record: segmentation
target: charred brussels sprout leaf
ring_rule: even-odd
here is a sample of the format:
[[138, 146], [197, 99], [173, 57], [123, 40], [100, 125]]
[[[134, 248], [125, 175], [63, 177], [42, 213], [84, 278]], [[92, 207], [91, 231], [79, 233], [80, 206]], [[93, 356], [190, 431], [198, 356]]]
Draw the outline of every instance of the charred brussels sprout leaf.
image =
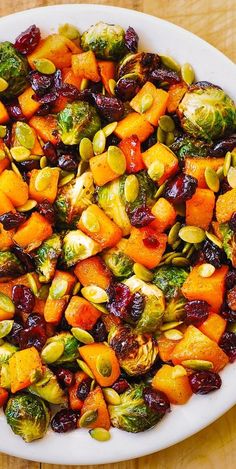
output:
[[125, 32], [121, 26], [100, 22], [90, 27], [90, 28], [82, 34], [81, 39], [81, 45], [84, 51], [92, 50], [95, 54], [97, 58], [103, 59], [118, 60], [124, 55], [125, 51]]
[[0, 77], [7, 81], [8, 85], [5, 91], [0, 92], [0, 99], [9, 100], [14, 98], [24, 91], [27, 86], [27, 82], [26, 78], [28, 73], [28, 65], [27, 61], [14, 47], [9, 41], [4, 42], [0, 43]]
[[131, 221], [132, 221], [132, 215], [135, 211], [144, 207], [148, 207], [154, 205], [155, 201], [154, 196], [157, 189], [156, 185], [149, 176], [146, 171], [141, 171], [135, 175], [138, 181], [139, 189], [138, 194], [136, 198], [133, 202], [127, 202], [125, 199], [124, 192], [125, 182], [128, 176], [122, 176], [120, 180], [120, 192], [124, 201], [125, 205], [126, 211]]
[[4, 251], [6, 252], [0, 252], [0, 279], [3, 280], [7, 280], [7, 279], [16, 277], [24, 273], [24, 270], [22, 265], [18, 259], [15, 254], [9, 251]]
[[42, 438], [46, 434], [50, 419], [50, 413], [43, 400], [36, 396], [25, 393], [20, 393], [9, 398], [5, 412], [7, 422], [11, 427], [12, 431], [23, 438], [27, 442]]
[[180, 294], [179, 296], [173, 298], [167, 303], [163, 318], [163, 322], [165, 322], [178, 321], [183, 319], [185, 315], [184, 307], [186, 302], [185, 298]]
[[52, 404], [58, 405], [61, 404], [66, 404], [67, 400], [64, 391], [60, 387], [56, 378], [56, 377], [49, 368], [45, 368], [44, 374], [40, 380], [34, 384], [29, 387], [28, 389], [31, 393], [40, 397]]
[[205, 142], [201, 140], [198, 140], [188, 136], [183, 136], [178, 138], [177, 138], [170, 148], [181, 160], [185, 158], [186, 156], [195, 157], [204, 157], [208, 156], [210, 149], [210, 145]]
[[55, 271], [58, 258], [61, 252], [61, 240], [59, 234], [54, 234], [44, 242], [39, 248], [36, 253], [36, 270], [40, 277], [40, 282], [49, 282], [54, 276]]
[[167, 265], [165, 265], [156, 269], [154, 273], [153, 282], [156, 286], [162, 290], [167, 300], [168, 300], [177, 295], [188, 275], [188, 270], [184, 268]]
[[126, 244], [126, 240], [122, 240], [122, 241], [115, 246], [115, 247], [108, 250], [104, 253], [103, 258], [105, 262], [108, 267], [112, 272], [114, 276], [118, 278], [123, 279], [130, 277], [133, 273], [133, 267], [134, 261], [128, 256], [123, 252], [123, 245]]
[[125, 202], [120, 189], [120, 183], [121, 179], [118, 178], [110, 183], [106, 184], [98, 189], [98, 204], [105, 212], [122, 230], [124, 236], [128, 235], [131, 229], [131, 225], [128, 216], [126, 212]]
[[7, 342], [4, 342], [0, 347], [0, 365], [2, 365], [4, 363], [8, 362], [9, 358], [17, 351], [17, 347], [14, 346]]
[[62, 261], [67, 265], [65, 266], [70, 267], [80, 261], [96, 254], [101, 250], [98, 244], [80, 230], [74, 230], [68, 232], [64, 238], [63, 242], [62, 255]]
[[64, 351], [63, 353], [57, 361], [52, 364], [54, 365], [68, 365], [73, 364], [78, 356], [79, 356], [78, 349], [79, 342], [77, 340], [73, 335], [68, 332], [62, 332], [48, 339], [47, 343], [45, 344], [47, 345], [53, 342], [63, 342], [64, 346]]
[[223, 248], [225, 252], [228, 259], [231, 260], [233, 267], [236, 267], [236, 241], [235, 234], [231, 228], [230, 227], [228, 223], [224, 223], [219, 225], [220, 230], [223, 240]]
[[96, 132], [100, 129], [101, 125], [100, 118], [95, 108], [86, 102], [80, 101], [75, 101], [71, 104], [67, 104], [67, 106], [57, 115], [58, 129], [60, 137], [63, 143], [67, 145], [72, 145], [77, 144], [85, 137], [92, 138]]

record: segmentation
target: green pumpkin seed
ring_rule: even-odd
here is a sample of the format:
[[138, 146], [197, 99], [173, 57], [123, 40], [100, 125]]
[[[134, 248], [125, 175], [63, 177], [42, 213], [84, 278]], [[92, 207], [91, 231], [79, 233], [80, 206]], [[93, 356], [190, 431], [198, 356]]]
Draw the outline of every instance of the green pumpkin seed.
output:
[[0, 125], [0, 138], [4, 138], [6, 135], [7, 131], [7, 127], [3, 125]]
[[96, 233], [100, 231], [101, 227], [99, 222], [96, 216], [88, 209], [84, 211], [81, 216], [81, 220], [83, 224], [87, 230], [93, 233]]
[[46, 75], [55, 73], [56, 69], [56, 68], [53, 62], [48, 59], [44, 58], [40, 58], [42, 59], [38, 59], [34, 60], [35, 69], [41, 73], [46, 74]]
[[199, 227], [187, 225], [181, 228], [178, 234], [181, 239], [186, 242], [193, 243], [198, 243], [202, 242], [205, 238], [205, 231]]
[[163, 64], [164, 65], [168, 68], [174, 71], [179, 72], [180, 70], [180, 65], [170, 56], [161, 55], [161, 60]]
[[139, 263], [135, 263], [133, 266], [133, 270], [136, 276], [140, 279], [146, 282], [151, 282], [153, 278], [153, 273], [141, 264]]
[[8, 82], [4, 79], [0, 77], [0, 92], [1, 92], [5, 91], [8, 87], [9, 86]]
[[187, 85], [191, 85], [194, 81], [195, 77], [195, 74], [193, 68], [190, 63], [186, 63], [181, 66], [181, 74], [182, 78], [185, 82]]
[[61, 179], [60, 180], [58, 186], [61, 187], [62, 187], [66, 185], [70, 182], [75, 178], [75, 174], [74, 173], [70, 173], [66, 175], [66, 176]]
[[236, 165], [236, 152], [234, 152], [234, 149], [231, 153], [231, 164], [235, 169]]
[[190, 359], [188, 360], [183, 360], [181, 364], [186, 367], [195, 370], [212, 370], [214, 367], [212, 361], [194, 359]]
[[40, 192], [46, 190], [49, 185], [51, 181], [51, 171], [50, 169], [46, 167], [46, 168], [40, 170], [37, 175], [35, 179], [35, 189]]
[[40, 168], [43, 169], [48, 166], [48, 164], [46, 156], [42, 156], [40, 159]]
[[181, 224], [180, 222], [176, 222], [171, 228], [168, 234], [168, 239], [167, 237], [168, 244], [173, 245], [174, 242], [178, 239], [178, 235], [181, 228]]
[[215, 267], [212, 265], [208, 263], [205, 263], [199, 266], [201, 267], [198, 268], [198, 272], [201, 277], [206, 278], [210, 277], [214, 274], [215, 270]]
[[104, 133], [102, 129], [98, 130], [94, 136], [92, 146], [93, 144], [93, 150], [95, 155], [98, 155], [103, 153], [105, 149], [106, 143], [106, 138]]
[[229, 169], [228, 173], [227, 174], [227, 180], [229, 184], [231, 187], [232, 188], [236, 188], [236, 168], [235, 168], [231, 166]]
[[54, 363], [63, 355], [64, 349], [64, 345], [63, 341], [57, 341], [49, 343], [43, 348], [43, 349], [41, 353], [42, 360], [46, 363], [49, 364]]
[[206, 183], [209, 188], [210, 189], [214, 192], [218, 192], [220, 187], [220, 182], [219, 177], [216, 172], [215, 170], [210, 167], [207, 167], [205, 170], [204, 174]]
[[170, 116], [166, 115], [164, 115], [160, 117], [159, 121], [159, 125], [163, 131], [167, 133], [169, 132], [173, 132], [175, 129], [175, 124], [173, 120]]
[[163, 331], [168, 331], [172, 329], [174, 329], [183, 323], [183, 321], [173, 321], [171, 322], [165, 323], [160, 326], [160, 331], [165, 332]]
[[181, 253], [172, 251], [170, 252], [169, 252], [165, 254], [162, 256], [162, 260], [167, 260], [172, 259], [172, 258], [181, 256]]
[[104, 377], [108, 377], [111, 376], [112, 370], [112, 365], [109, 359], [106, 357], [102, 355], [98, 355], [96, 361], [96, 368], [99, 373]]
[[185, 376], [187, 375], [187, 373], [184, 367], [180, 365], [175, 365], [175, 366], [172, 371], [172, 377], [173, 379]]
[[10, 149], [11, 153], [11, 154], [14, 160], [18, 162], [22, 162], [28, 160], [29, 160], [30, 154], [30, 150], [23, 146], [16, 146]]
[[179, 240], [178, 238], [172, 246], [173, 249], [175, 250], [180, 246], [181, 242], [180, 238]]
[[216, 172], [218, 177], [220, 181], [222, 181], [224, 177], [224, 173], [223, 166], [220, 166], [217, 170]]
[[15, 174], [18, 175], [22, 180], [22, 176], [19, 170], [13, 161], [11, 164], [11, 167]]
[[73, 295], [77, 295], [79, 293], [81, 286], [80, 282], [77, 282], [74, 287], [73, 290], [72, 296]]
[[81, 159], [85, 161], [89, 161], [94, 155], [93, 149], [93, 145], [90, 139], [86, 137], [80, 141], [79, 147], [79, 151]]
[[28, 273], [27, 276], [28, 281], [30, 286], [30, 288], [34, 294], [36, 297], [38, 293], [38, 289], [37, 284], [34, 277], [31, 273]]
[[170, 340], [181, 340], [183, 337], [183, 333], [180, 331], [176, 329], [172, 329], [165, 331], [164, 334], [165, 337]]
[[165, 131], [164, 133], [164, 130], [159, 126], [158, 125], [157, 132], [157, 140], [160, 144], [161, 143], [165, 144], [167, 135]]
[[225, 156], [223, 168], [223, 173], [226, 178], [228, 172], [231, 165], [231, 153], [229, 152], [227, 152]]
[[87, 161], [81, 160], [78, 166], [77, 173], [77, 177], [78, 177], [86, 171], [88, 170], [89, 165]]
[[20, 145], [29, 149], [30, 150], [34, 147], [35, 143], [35, 135], [31, 127], [27, 124], [23, 122], [18, 122], [16, 128], [16, 137]]
[[148, 174], [150, 178], [154, 181], [158, 181], [163, 175], [165, 171], [165, 167], [163, 163], [161, 161], [157, 160], [152, 162], [148, 169]]
[[87, 427], [96, 421], [98, 416], [98, 411], [96, 410], [89, 410], [86, 412], [80, 417], [79, 422], [79, 427], [81, 428], [85, 428]]
[[121, 149], [116, 146], [109, 146], [107, 156], [107, 162], [112, 171], [113, 171], [118, 175], [122, 175], [125, 173], [126, 167], [126, 159], [124, 154]]
[[160, 198], [163, 193], [165, 189], [166, 183], [162, 183], [164, 184], [160, 185], [154, 196], [155, 200], [156, 199]]
[[[43, 285], [42, 285], [38, 291], [37, 298], [41, 299], [42, 300], [46, 300], [49, 294], [49, 285], [45, 285], [47, 284]], [[39, 281], [42, 281], [41, 278], [42, 277], [39, 277]]]
[[128, 175], [125, 181], [124, 189], [124, 193], [126, 201], [130, 203], [134, 202], [138, 196], [139, 192], [139, 182], [137, 177], [133, 174], [129, 175]]
[[89, 431], [89, 433], [93, 439], [94, 439], [100, 442], [105, 442], [110, 440], [111, 436], [109, 431], [101, 427], [97, 427]]
[[113, 122], [107, 125], [102, 129], [105, 135], [105, 137], [107, 137], [111, 135], [114, 131], [116, 128], [118, 124], [118, 122]]
[[121, 399], [120, 396], [114, 389], [110, 388], [103, 388], [103, 392], [106, 402], [111, 405], [118, 405], [121, 403]]
[[150, 93], [146, 93], [142, 96], [140, 104], [140, 113], [144, 113], [150, 109], [152, 105], [154, 100], [152, 95]]
[[183, 249], [182, 248], [182, 253], [185, 254], [187, 253], [192, 246], [192, 244], [187, 242], [186, 242]]
[[103, 304], [99, 303], [93, 303], [91, 300], [90, 302], [93, 306], [104, 314], [109, 314], [109, 312], [105, 307]]
[[106, 94], [106, 90], [103, 84], [102, 89], [102, 94], [105, 95]]
[[2, 320], [4, 321], [0, 321], [0, 339], [7, 336], [11, 331], [13, 326], [14, 321], [12, 320]]
[[211, 233], [210, 232], [206, 231], [206, 236], [209, 240], [215, 244], [221, 249], [223, 245], [221, 241], [218, 237]]
[[171, 262], [173, 266], [182, 267], [188, 266], [190, 265], [190, 261], [186, 258], [182, 257], [174, 257], [176, 258], [172, 259], [172, 262]]
[[194, 253], [195, 249], [195, 245], [192, 245], [192, 246], [186, 255], [186, 258], [189, 259], [190, 259], [191, 255]]
[[83, 78], [81, 82], [80, 89], [81, 91], [85, 90], [88, 86], [88, 79]]
[[59, 34], [67, 38], [67, 39], [74, 40], [78, 39], [80, 36], [80, 34], [78, 30], [75, 26], [68, 23], [66, 23], [61, 25], [60, 25], [58, 29]]
[[32, 210], [35, 206], [36, 208], [37, 203], [38, 202], [32, 199], [28, 199], [26, 203], [23, 205], [19, 207], [17, 207], [17, 210], [20, 212], [26, 212]]
[[6, 154], [4, 150], [0, 149], [0, 161], [6, 158]]
[[62, 298], [66, 293], [68, 287], [68, 283], [66, 280], [62, 279], [58, 280], [55, 280], [53, 281], [49, 291], [50, 295], [51, 298], [56, 300]]
[[14, 304], [9, 296], [5, 295], [4, 293], [0, 292], [0, 309], [1, 309], [6, 312], [12, 314], [14, 314], [15, 310], [15, 308]]
[[85, 330], [78, 327], [72, 327], [71, 332], [76, 339], [80, 342], [86, 344], [90, 344], [94, 342], [94, 340], [91, 334]]
[[96, 385], [96, 381], [94, 380], [92, 380], [90, 387], [90, 391], [93, 391], [95, 389]]
[[166, 135], [166, 139], [165, 143], [167, 147], [168, 145], [168, 147], [172, 145], [175, 139], [175, 136], [173, 132], [168, 132]]
[[117, 84], [115, 80], [113, 79], [109, 79], [108, 84], [110, 91], [111, 94], [114, 95], [115, 95], [115, 91], [116, 85]]
[[105, 290], [95, 285], [90, 285], [85, 287], [84, 286], [81, 290], [81, 293], [87, 300], [92, 302], [96, 304], [99, 303], [103, 303], [108, 301], [108, 296]]
[[77, 362], [81, 370], [85, 372], [91, 379], [95, 379], [95, 378], [92, 372], [88, 366], [85, 362], [79, 359], [77, 359]]

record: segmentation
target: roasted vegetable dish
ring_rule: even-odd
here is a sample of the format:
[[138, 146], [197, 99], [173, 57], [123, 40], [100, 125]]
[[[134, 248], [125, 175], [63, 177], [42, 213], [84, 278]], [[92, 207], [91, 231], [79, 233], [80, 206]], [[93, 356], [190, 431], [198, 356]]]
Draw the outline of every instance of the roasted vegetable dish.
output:
[[44, 437], [49, 426], [58, 434], [87, 427], [92, 438], [101, 441], [109, 441], [111, 426], [130, 432], [140, 432], [155, 426], [171, 409], [172, 404], [183, 405], [195, 394], [207, 394], [221, 388], [220, 370], [236, 359], [236, 109], [233, 99], [216, 84], [196, 80], [193, 68], [189, 63], [180, 65], [171, 57], [138, 49], [138, 33], [130, 26], [126, 31], [120, 26], [101, 22], [81, 32], [71, 24], [60, 25], [58, 32], [42, 38], [38, 26], [32, 25], [17, 37], [14, 44], [7, 41], [0, 43], [0, 405], [13, 432], [28, 442]]

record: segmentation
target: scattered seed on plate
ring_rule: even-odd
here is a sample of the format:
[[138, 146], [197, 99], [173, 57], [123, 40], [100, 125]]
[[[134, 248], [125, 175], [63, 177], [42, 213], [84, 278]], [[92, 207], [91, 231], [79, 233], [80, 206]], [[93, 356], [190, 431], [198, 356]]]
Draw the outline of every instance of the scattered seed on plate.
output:
[[187, 83], [185, 84], [190, 85], [194, 82], [195, 76], [195, 74], [192, 65], [188, 63], [186, 63], [181, 66], [181, 73], [182, 79]]
[[181, 67], [180, 66], [179, 64], [173, 57], [169, 56], [161, 55], [161, 60], [163, 64], [164, 65], [168, 68], [169, 68], [174, 71], [179, 72]]

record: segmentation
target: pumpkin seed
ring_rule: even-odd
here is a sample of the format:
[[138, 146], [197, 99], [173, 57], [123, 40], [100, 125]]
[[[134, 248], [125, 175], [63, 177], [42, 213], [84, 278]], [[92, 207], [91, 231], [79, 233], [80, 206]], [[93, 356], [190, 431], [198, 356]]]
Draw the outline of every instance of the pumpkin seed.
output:
[[59, 34], [71, 40], [74, 40], [79, 38], [80, 36], [80, 34], [78, 30], [75, 26], [68, 23], [67, 23], [60, 25], [58, 29]]
[[206, 183], [209, 188], [210, 189], [214, 192], [218, 192], [220, 187], [220, 182], [219, 177], [215, 170], [209, 167], [206, 167], [204, 174]]
[[172, 378], [177, 378], [182, 377], [187, 375], [187, 373], [184, 367], [180, 365], [177, 365], [173, 368], [172, 373]]
[[133, 266], [133, 270], [136, 276], [140, 279], [146, 282], [151, 282], [153, 278], [153, 273], [141, 264], [139, 263], [135, 263]]
[[159, 125], [163, 131], [167, 133], [169, 132], [173, 132], [175, 129], [175, 124], [173, 120], [170, 116], [166, 115], [164, 115], [160, 117], [159, 121]]
[[28, 281], [30, 286], [30, 288], [34, 294], [36, 297], [38, 293], [38, 289], [37, 284], [34, 277], [31, 273], [28, 273], [27, 276]]
[[108, 84], [110, 91], [111, 94], [114, 95], [115, 95], [115, 91], [116, 85], [117, 84], [115, 80], [113, 79], [109, 79]]
[[224, 176], [223, 166], [220, 166], [217, 170], [216, 172], [220, 181], [223, 180]]
[[77, 173], [77, 177], [78, 177], [86, 171], [87, 171], [88, 167], [89, 166], [87, 161], [81, 160], [78, 166]]
[[188, 266], [190, 265], [190, 261], [187, 258], [183, 257], [174, 257], [176, 258], [172, 259], [172, 262], [171, 262], [173, 266], [181, 267]]
[[63, 355], [64, 349], [64, 345], [63, 341], [55, 341], [57, 342], [52, 342], [47, 344], [43, 349], [41, 353], [42, 360], [46, 363], [49, 364], [54, 363]]
[[165, 189], [166, 183], [162, 183], [164, 184], [160, 185], [154, 196], [155, 199], [158, 199], [163, 193]]
[[101, 129], [97, 131], [93, 138], [93, 144], [92, 142], [94, 154], [97, 155], [101, 154], [104, 152], [106, 144], [106, 138], [104, 133], [102, 129]]
[[165, 323], [161, 325], [159, 329], [161, 330], [159, 331], [165, 332], [163, 331], [168, 331], [172, 329], [174, 329], [183, 323], [183, 321], [173, 321], [171, 322]]
[[77, 282], [74, 287], [73, 290], [72, 295], [77, 295], [79, 293], [81, 286], [80, 282]]
[[79, 148], [79, 150], [80, 156], [82, 160], [87, 161], [94, 156], [93, 147], [93, 145], [90, 139], [86, 137], [80, 141]]
[[81, 293], [87, 300], [92, 302], [96, 304], [99, 303], [103, 303], [108, 301], [109, 299], [107, 294], [105, 290], [95, 285], [91, 285], [84, 287], [81, 289]]
[[185, 254], [187, 253], [192, 246], [192, 244], [187, 242], [186, 242], [183, 249], [182, 248], [182, 253]]
[[231, 187], [232, 188], [236, 188], [236, 168], [235, 168], [231, 166], [229, 169], [228, 173], [227, 174], [227, 180], [229, 184]]
[[103, 84], [102, 89], [102, 94], [105, 95], [106, 94], [106, 90]]
[[30, 150], [34, 147], [35, 141], [35, 135], [31, 127], [27, 124], [23, 122], [18, 122], [16, 128], [16, 137], [20, 145], [29, 149]]
[[95, 215], [88, 209], [84, 211], [81, 216], [81, 220], [83, 224], [87, 230], [93, 233], [96, 233], [100, 231], [101, 227], [99, 221]]
[[118, 405], [121, 403], [121, 399], [119, 395], [114, 389], [110, 388], [103, 388], [103, 392], [106, 402], [111, 405]]
[[226, 178], [228, 172], [231, 165], [231, 153], [229, 152], [227, 152], [225, 156], [223, 168], [223, 173]]
[[180, 246], [181, 242], [180, 238], [179, 240], [178, 238], [172, 246], [173, 249], [175, 250]]
[[152, 162], [148, 169], [148, 174], [150, 178], [154, 181], [158, 181], [163, 175], [165, 171], [165, 167], [163, 163], [161, 161], [157, 160], [156, 160]]
[[181, 224], [180, 222], [176, 222], [171, 228], [168, 234], [168, 239], [167, 237], [168, 244], [173, 245], [174, 242], [178, 239], [178, 235], [181, 228]]
[[9, 84], [6, 80], [0, 77], [0, 92], [2, 92], [6, 90], [8, 88]]
[[42, 156], [40, 159], [40, 168], [43, 169], [46, 167], [47, 167], [48, 164], [46, 156]]
[[149, 110], [152, 105], [154, 100], [152, 94], [148, 93], [146, 93], [142, 96], [140, 104], [140, 113], [144, 113]]
[[183, 337], [183, 333], [180, 331], [176, 329], [172, 329], [165, 331], [164, 334], [165, 337], [170, 340], [181, 340]]
[[112, 171], [113, 171], [118, 175], [122, 175], [125, 173], [126, 167], [126, 159], [124, 154], [121, 149], [116, 146], [109, 146], [108, 149], [107, 158], [107, 162]]
[[168, 68], [174, 71], [179, 72], [180, 70], [180, 65], [170, 56], [161, 55], [160, 57], [163, 64], [164, 65]]
[[105, 135], [105, 137], [107, 137], [111, 135], [114, 131], [116, 128], [118, 124], [118, 122], [113, 122], [107, 125], [102, 129]]
[[191, 85], [194, 81], [195, 77], [195, 74], [193, 68], [190, 63], [186, 63], [181, 66], [181, 74], [182, 78], [185, 82], [187, 85]]
[[173, 132], [168, 132], [166, 135], [166, 139], [165, 143], [168, 147], [171, 146], [175, 139], [175, 136]]
[[81, 91], [85, 90], [88, 86], [88, 79], [84, 78], [83, 78], [81, 82], [80, 89]]
[[102, 355], [98, 355], [96, 361], [96, 368], [99, 373], [104, 377], [108, 377], [111, 376], [112, 370], [112, 365], [109, 359], [106, 357]]
[[6, 158], [6, 155], [4, 150], [0, 149], [0, 161]]
[[[37, 298], [38, 298], [42, 300], [46, 300], [49, 294], [49, 285], [47, 284], [48, 285], [44, 284], [46, 285], [42, 285], [38, 291]], [[41, 281], [41, 277], [39, 277], [39, 281]]]
[[61, 187], [62, 187], [66, 185], [70, 182], [75, 178], [75, 174], [74, 173], [70, 173], [66, 175], [66, 176], [61, 179], [60, 180], [58, 186]]
[[51, 60], [44, 58], [40, 58], [42, 59], [38, 59], [34, 60], [35, 69], [41, 73], [46, 74], [46, 75], [55, 73], [56, 69], [56, 68], [54, 64]]
[[194, 252], [195, 250], [195, 245], [192, 245], [192, 246], [186, 255], [186, 258], [189, 259]]
[[92, 372], [88, 366], [85, 362], [79, 359], [77, 359], [77, 362], [81, 370], [85, 372], [91, 379], [95, 379], [95, 378]]
[[96, 381], [94, 380], [92, 380], [90, 387], [90, 391], [93, 391], [95, 389], [96, 385]]
[[133, 174], [129, 175], [128, 175], [125, 181], [124, 189], [124, 193], [126, 201], [130, 203], [134, 202], [138, 196], [139, 192], [139, 182], [137, 177]]
[[30, 377], [30, 383], [33, 384], [38, 383], [41, 378], [42, 378], [42, 374], [41, 370], [36, 369], [30, 372], [30, 374], [29, 379]]
[[68, 287], [68, 283], [66, 280], [62, 279], [60, 280], [55, 280], [53, 281], [49, 291], [51, 299], [59, 299], [63, 297], [66, 293]]
[[181, 364], [186, 367], [195, 370], [212, 370], [214, 367], [212, 362], [211, 361], [194, 359], [192, 359], [187, 360], [183, 360]]
[[51, 180], [51, 171], [50, 169], [46, 167], [46, 168], [40, 170], [37, 175], [35, 179], [35, 189], [40, 192], [41, 192], [47, 189], [50, 184]]
[[169, 252], [165, 254], [162, 256], [162, 260], [167, 260], [172, 259], [172, 258], [181, 256], [181, 253], [172, 251], [170, 252]]
[[94, 340], [91, 334], [85, 330], [78, 327], [72, 327], [71, 332], [76, 339], [80, 342], [86, 344], [90, 344], [94, 342]]
[[236, 152], [234, 152], [234, 149], [232, 153], [231, 151], [231, 164], [235, 169], [236, 165]]
[[3, 125], [0, 125], [0, 138], [4, 138], [6, 135], [7, 131], [7, 127]]
[[30, 156], [30, 150], [23, 146], [16, 146], [10, 149], [11, 153], [11, 154], [14, 160], [18, 162], [22, 162], [28, 160]]
[[4, 321], [0, 321], [0, 339], [7, 336], [11, 331], [13, 326], [14, 321], [12, 320], [2, 320]]
[[198, 268], [198, 272], [201, 277], [206, 278], [210, 277], [214, 274], [215, 270], [215, 267], [212, 265], [208, 263], [205, 263], [199, 266], [201, 267]]
[[158, 126], [157, 131], [157, 141], [164, 144], [166, 141], [166, 132], [164, 132], [160, 126]]
[[103, 304], [97, 303], [93, 303], [91, 300], [90, 302], [93, 306], [104, 314], [109, 314], [109, 312], [105, 307]]
[[88, 410], [80, 417], [79, 422], [79, 427], [84, 428], [88, 427], [90, 425], [96, 421], [98, 416], [98, 411], [96, 410]]
[[205, 238], [205, 231], [199, 227], [187, 225], [181, 228], [178, 234], [181, 239], [186, 242], [193, 243], [198, 243], [202, 242]]
[[110, 441], [111, 436], [109, 431], [101, 427], [97, 427], [89, 431], [90, 434], [92, 438], [100, 442]]
[[32, 210], [35, 206], [36, 208], [37, 203], [38, 202], [32, 199], [28, 199], [26, 203], [23, 205], [19, 207], [17, 207], [17, 210], [20, 212], [26, 212]]
[[221, 249], [222, 247], [222, 243], [220, 239], [218, 237], [211, 233], [207, 231], [206, 232], [206, 236], [209, 240], [215, 244]]

